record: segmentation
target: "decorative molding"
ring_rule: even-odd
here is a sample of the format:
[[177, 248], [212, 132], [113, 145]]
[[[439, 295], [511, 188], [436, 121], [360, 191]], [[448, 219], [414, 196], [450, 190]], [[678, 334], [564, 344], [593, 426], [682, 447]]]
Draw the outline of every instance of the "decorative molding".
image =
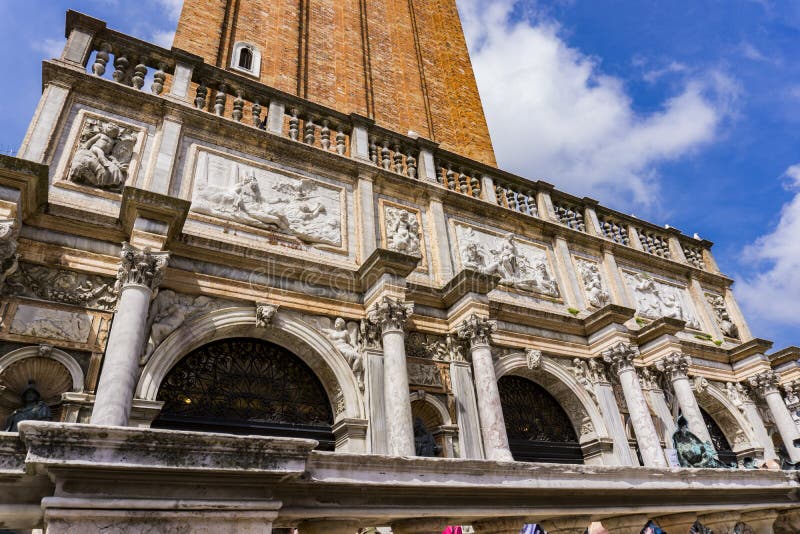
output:
[[147, 248], [140, 250], [125, 242], [122, 246], [120, 266], [114, 291], [119, 292], [124, 286], [135, 285], [145, 286], [155, 293], [162, 282], [170, 256], [168, 252], [154, 252]]
[[65, 269], [55, 269], [49, 267], [20, 262], [15, 272], [7, 278], [6, 283], [2, 288], [3, 295], [40, 299], [107, 311], [113, 310], [116, 304], [117, 296], [115, 289], [114, 279], [81, 273]]
[[634, 346], [623, 342], [620, 342], [613, 347], [605, 351], [601, 354], [604, 361], [612, 366], [615, 372], [619, 374], [627, 370], [634, 370], [633, 362], [639, 353], [638, 349]]
[[457, 335], [460, 339], [468, 341], [472, 350], [478, 347], [490, 347], [491, 335], [497, 328], [497, 322], [485, 318], [473, 313], [466, 319], [459, 324], [457, 328]]

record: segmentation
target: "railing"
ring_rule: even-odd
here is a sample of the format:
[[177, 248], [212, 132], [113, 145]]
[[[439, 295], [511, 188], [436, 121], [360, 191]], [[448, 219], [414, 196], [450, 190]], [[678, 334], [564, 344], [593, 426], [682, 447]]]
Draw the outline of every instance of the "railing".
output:
[[[587, 232], [586, 207], [580, 199], [552, 190], [552, 185], [528, 180], [439, 148], [435, 144], [393, 132], [360, 118], [342, 113], [265, 85], [246, 76], [205, 64], [202, 59], [179, 50], [168, 50], [102, 27], [93, 33], [91, 54], [87, 55], [84, 66], [89, 73], [141, 91], [182, 101], [196, 109], [330, 153], [369, 162], [377, 168], [414, 180], [428, 180], [458, 194], [491, 202], [524, 215], [540, 217], [539, 193], [551, 196], [556, 223], [576, 231]], [[653, 226], [632, 217], [596, 206], [600, 233], [606, 239], [624, 246], [633, 246], [630, 232], [635, 232], [644, 252], [666, 259], [671, 259], [669, 239]], [[687, 264], [705, 270], [705, 247], [681, 241]], [[71, 12], [73, 28], [86, 21], [96, 25], [99, 21]], [[361, 131], [356, 149], [357, 128]], [[184, 90], [173, 90], [181, 83]], [[486, 184], [491, 190], [483, 191]]]

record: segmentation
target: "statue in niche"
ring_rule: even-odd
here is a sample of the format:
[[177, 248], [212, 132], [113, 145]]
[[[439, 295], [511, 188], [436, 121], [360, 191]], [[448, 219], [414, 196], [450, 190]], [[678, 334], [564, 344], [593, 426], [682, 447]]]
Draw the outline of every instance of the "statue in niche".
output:
[[134, 132], [112, 122], [100, 121], [96, 119], [87, 119], [81, 137], [79, 147], [74, 156], [71, 164], [68, 176], [71, 181], [78, 183], [84, 183], [95, 187], [112, 190], [120, 190], [124, 185], [128, 175], [128, 167], [132, 158], [136, 137]]
[[597, 308], [601, 308], [610, 302], [610, 295], [603, 287], [602, 278], [600, 274], [598, 263], [582, 260], [578, 260], [577, 264], [579, 269], [586, 294], [589, 305]]
[[421, 457], [436, 457], [441, 449], [436, 443], [433, 436], [420, 417], [415, 417], [413, 422], [415, 449], [415, 455]]
[[364, 387], [363, 380], [364, 372], [362, 356], [358, 348], [353, 334], [348, 330], [346, 321], [340, 317], [334, 320], [333, 328], [322, 328], [323, 333], [330, 339], [332, 343], [342, 354], [353, 371], [358, 381], [360, 389]]
[[[222, 217], [244, 224], [266, 229], [275, 229], [292, 234], [307, 243], [340, 243], [340, 221], [335, 217], [329, 216], [325, 205], [315, 197], [319, 186], [311, 179], [301, 179], [298, 184], [284, 182], [273, 185], [271, 195], [262, 195], [259, 180], [251, 170], [241, 181], [237, 181], [231, 186], [222, 186], [205, 183], [199, 184], [194, 194], [192, 209], [197, 212], [217, 217]], [[238, 166], [235, 171], [238, 177]]]
[[728, 337], [739, 339], [739, 333], [738, 328], [731, 318], [726, 306], [724, 298], [720, 295], [706, 294], [707, 299], [709, 303], [714, 311], [718, 324], [723, 334]]
[[35, 385], [34, 381], [30, 380], [22, 395], [23, 406], [12, 413], [6, 421], [4, 430], [8, 432], [17, 432], [19, 423], [23, 421], [34, 420], [49, 421], [52, 417], [52, 413], [50, 409], [41, 399], [41, 395]]
[[393, 207], [387, 207], [385, 212], [386, 220], [387, 245], [390, 250], [392, 250], [414, 256], [421, 256], [420, 241], [420, 230], [418, 220], [414, 213], [401, 209]]
[[500, 276], [502, 283], [526, 291], [535, 292], [556, 298], [560, 295], [557, 284], [550, 276], [545, 260], [538, 258], [533, 258], [521, 252], [517, 246], [514, 234], [506, 234], [497, 248], [492, 250], [488, 253], [484, 250], [473, 230], [469, 228], [462, 239], [461, 251], [462, 263], [464, 267], [489, 275], [495, 274]]
[[678, 430], [673, 434], [673, 445], [677, 452], [679, 462], [681, 467], [704, 468], [726, 468], [730, 467], [720, 461], [712, 444], [708, 442], [702, 442], [696, 435], [689, 431], [688, 422], [684, 416], [680, 416], [677, 421], [677, 426]]

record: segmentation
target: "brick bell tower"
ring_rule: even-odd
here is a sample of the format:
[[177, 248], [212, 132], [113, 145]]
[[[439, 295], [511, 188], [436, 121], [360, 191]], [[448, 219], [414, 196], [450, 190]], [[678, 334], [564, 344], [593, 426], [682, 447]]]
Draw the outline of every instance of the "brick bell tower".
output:
[[204, 57], [206, 62], [257, 78], [265, 84], [345, 113], [356, 113], [374, 119], [378, 125], [403, 134], [411, 131], [439, 143], [443, 148], [494, 166], [496, 161], [457, 9], [454, 0], [185, 0], [173, 45]]

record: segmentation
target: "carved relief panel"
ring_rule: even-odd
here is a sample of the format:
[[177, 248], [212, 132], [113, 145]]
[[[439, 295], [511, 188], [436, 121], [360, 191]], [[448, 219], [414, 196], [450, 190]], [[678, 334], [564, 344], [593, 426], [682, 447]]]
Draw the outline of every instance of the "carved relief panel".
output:
[[637, 315], [647, 319], [657, 319], [663, 317], [669, 317], [685, 321], [688, 328], [699, 330], [701, 326], [686, 286], [658, 279], [651, 275], [646, 273], [623, 270], [623, 278], [636, 303]]
[[461, 224], [454, 224], [458, 247], [458, 256], [461, 268], [470, 269], [486, 274], [494, 274], [500, 276], [501, 284], [519, 291], [533, 293], [552, 299], [560, 299], [561, 295], [550, 258], [550, 252], [548, 248], [533, 242], [521, 239], [512, 234], [491, 233]]
[[722, 295], [710, 292], [705, 292], [705, 297], [707, 301], [714, 313], [714, 317], [720, 329], [725, 336], [730, 338], [739, 339], [739, 331], [737, 326], [734, 322], [729, 313], [725, 299]]
[[346, 229], [345, 190], [318, 180], [211, 150], [193, 146], [191, 181], [185, 182], [182, 196], [192, 200], [191, 212], [206, 220], [225, 220], [227, 228], [258, 229], [274, 235], [283, 236], [300, 244], [337, 250], [346, 250]]
[[427, 270], [427, 263], [421, 213], [416, 209], [380, 199], [379, 204], [381, 240], [385, 248], [413, 256], [417, 256], [422, 258], [418, 267], [419, 270]]
[[113, 118], [81, 110], [78, 114], [71, 130], [68, 143], [69, 155], [63, 158], [56, 175], [59, 186], [81, 186], [115, 193], [119, 193], [125, 185], [132, 185], [135, 180], [141, 160], [146, 134], [145, 128]]
[[590, 307], [597, 308], [601, 308], [611, 302], [611, 300], [607, 285], [601, 273], [601, 266], [599, 262], [591, 259], [580, 257], [574, 257], [574, 262], [579, 280], [583, 288], [587, 303]]

